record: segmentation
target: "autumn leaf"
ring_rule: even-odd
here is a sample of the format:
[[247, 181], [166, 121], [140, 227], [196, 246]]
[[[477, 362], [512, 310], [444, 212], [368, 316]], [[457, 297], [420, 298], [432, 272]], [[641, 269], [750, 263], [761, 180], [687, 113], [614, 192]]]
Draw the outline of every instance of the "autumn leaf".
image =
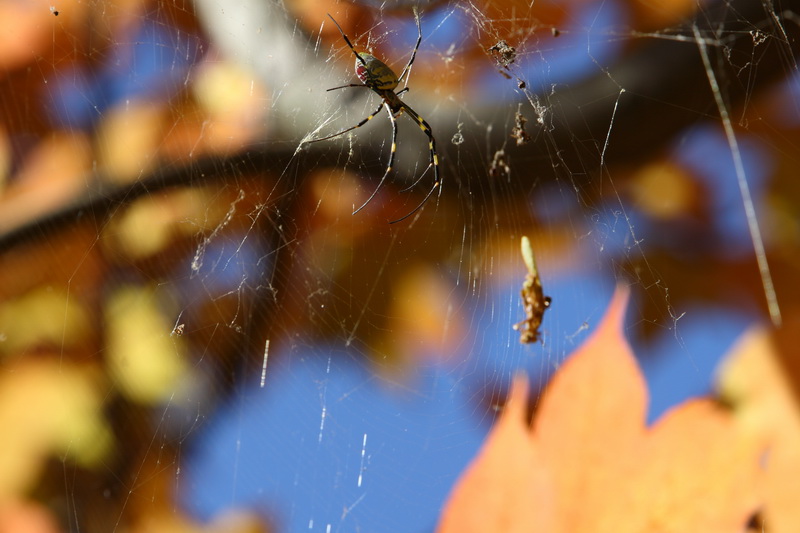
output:
[[550, 517], [548, 505], [532, 505], [533, 502], [548, 502], [548, 486], [542, 476], [544, 469], [535, 447], [531, 445], [529, 432], [524, 420], [528, 390], [526, 378], [518, 377], [514, 382], [509, 400], [502, 415], [489, 436], [478, 459], [472, 465], [451, 496], [440, 525], [438, 532], [463, 531], [502, 531], [510, 533], [531, 531], [531, 525], [536, 523], [540, 531], [552, 531], [544, 525], [549, 523]]
[[468, 468], [450, 496], [437, 531], [441, 533], [532, 531], [596, 533], [638, 533], [702, 531], [706, 533], [740, 531], [757, 508], [760, 448], [754, 440], [746, 437], [732, 416], [708, 400], [695, 400], [674, 408], [651, 428], [646, 427], [647, 391], [645, 381], [621, 330], [627, 301], [627, 290], [619, 289], [596, 333], [560, 367], [544, 394], [532, 427], [525, 422], [524, 413], [528, 392], [524, 378], [516, 378], [507, 407], [475, 460]]
[[0, 533], [61, 533], [57, 521], [50, 510], [38, 503], [16, 499], [0, 501]]
[[97, 370], [88, 365], [74, 365], [56, 356], [50, 358], [26, 359], [6, 364], [0, 378], [0, 427], [4, 430], [0, 441], [0, 523], [17, 514], [17, 507], [5, 507], [8, 503], [24, 495], [36, 485], [37, 480], [46, 467], [47, 459], [53, 456], [73, 459], [80, 465], [86, 467], [97, 466], [107, 459], [111, 444], [112, 434], [102, 418], [102, 394], [99, 389]]
[[720, 372], [719, 385], [721, 395], [733, 405], [736, 418], [743, 430], [766, 445], [768, 452], [765, 457], [765, 473], [763, 483], [764, 505], [762, 513], [765, 530], [770, 533], [795, 533], [800, 530], [800, 507], [797, 502], [800, 491], [800, 407], [789, 379], [797, 359], [798, 333], [800, 329], [800, 317], [790, 317], [784, 327], [774, 338], [764, 329], [754, 329], [742, 338], [727, 358]]

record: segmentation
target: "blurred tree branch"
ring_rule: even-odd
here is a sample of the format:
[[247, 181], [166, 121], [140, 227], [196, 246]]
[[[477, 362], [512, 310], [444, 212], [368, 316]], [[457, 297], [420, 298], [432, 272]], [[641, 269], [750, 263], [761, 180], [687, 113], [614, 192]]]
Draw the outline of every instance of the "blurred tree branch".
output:
[[[682, 129], [704, 117], [715, 118], [716, 110], [696, 43], [689, 37], [691, 20], [687, 26], [642, 42], [607, 71], [573, 87], [559, 87], [546, 100], [552, 128], [543, 135], [534, 135], [535, 141], [509, 150], [516, 164], [524, 164], [529, 175], [552, 176], [556, 166], [574, 178], [589, 179], [600, 167], [601, 152], [605, 163], [641, 161], [660, 150]], [[176, 187], [189, 187], [222, 180], [247, 173], [275, 172], [277, 176], [290, 165], [295, 165], [299, 176], [321, 165], [338, 165], [341, 161], [340, 152], [324, 146], [306, 146], [298, 153], [283, 142], [249, 147], [232, 155], [204, 157], [187, 164], [164, 164], [135, 183], [122, 185], [109, 183], [95, 175], [86, 180], [93, 186], [84, 195], [39, 218], [27, 221], [0, 234], [0, 254], [21, 243], [45, 237], [55, 229], [87, 215], [99, 220], [112, 214], [115, 209], [144, 195]], [[793, 59], [800, 48], [797, 25], [790, 19], [780, 29], [776, 26], [782, 15], [800, 9], [800, 0], [782, 3], [782, 13], [772, 13], [772, 4], [751, 0], [719, 3], [703, 11], [696, 22], [704, 33], [721, 40], [726, 58], [752, 57], [747, 83], [737, 82], [742, 75], [729, 60], [719, 60], [717, 76], [729, 81], [724, 88], [728, 106], [735, 107], [797, 69]], [[487, 169], [492, 157], [483, 149], [459, 151], [459, 161], [463, 168]], [[365, 145], [363, 163], [370, 172], [383, 172], [383, 162]], [[492, 128], [489, 146], [502, 146], [508, 139], [510, 129]], [[476, 110], [478, 120], [495, 121], [498, 110], [492, 106]], [[751, 32], [763, 28], [769, 41], [759, 45]], [[445, 170], [449, 143], [443, 141]], [[504, 110], [517, 108], [515, 104], [502, 103]], [[557, 152], [561, 165], [555, 165], [552, 158]], [[610, 142], [603, 153], [606, 137]], [[516, 180], [517, 186], [530, 185]]]

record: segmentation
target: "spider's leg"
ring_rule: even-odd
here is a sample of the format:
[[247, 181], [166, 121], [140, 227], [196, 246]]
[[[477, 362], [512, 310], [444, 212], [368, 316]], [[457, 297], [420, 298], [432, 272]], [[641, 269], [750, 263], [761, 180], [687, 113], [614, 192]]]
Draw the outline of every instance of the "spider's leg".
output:
[[435, 139], [432, 133], [432, 130], [429, 124], [417, 113], [409, 106], [401, 101], [402, 109], [412, 118], [416, 121], [421, 130], [425, 133], [429, 140], [430, 161], [432, 166], [434, 167], [434, 179], [435, 183], [434, 187], [439, 185], [440, 181], [439, 176], [439, 164], [438, 157], [435, 146]]
[[385, 172], [378, 185], [368, 199], [358, 208], [353, 213], [354, 215], [363, 209], [376, 195], [382, 186], [390, 172], [391, 172], [394, 161], [396, 150], [396, 144], [398, 128], [397, 127], [397, 122], [391, 109], [388, 103], [385, 102], [381, 105], [385, 106], [391, 120], [392, 126], [392, 141], [389, 162]]
[[383, 102], [374, 112], [354, 126], [350, 127], [339, 132], [331, 135], [320, 138], [307, 141], [307, 143], [312, 143], [321, 141], [333, 138], [358, 128], [365, 124], [373, 118], [380, 112], [383, 107]]
[[372, 88], [367, 85], [363, 84], [346, 84], [348, 85], [339, 86], [327, 89], [326, 92], [327, 92], [340, 89], [352, 87], [357, 87]]
[[[354, 87], [355, 88], [366, 88], [370, 89], [374, 91], [375, 89], [369, 85], [363, 84], [348, 84], [339, 86], [327, 89], [326, 92], [329, 92], [335, 90]], [[411, 89], [408, 87], [406, 87], [394, 94], [399, 95], [409, 91]]]
[[355, 51], [354, 47], [336, 20], [328, 13], [329, 18], [333, 21], [345, 41], [349, 47], [356, 57], [357, 59], [362, 65], [366, 69], [368, 69], [367, 65], [364, 59]]
[[[340, 89], [353, 87], [360, 88], [366, 88], [376, 90], [368, 85], [364, 84], [346, 84], [348, 85], [339, 86], [327, 89], [326, 92]], [[409, 86], [404, 88], [395, 94], [400, 95], [410, 90]]]
[[402, 71], [398, 78], [398, 83], [403, 80], [406, 75], [411, 67], [414, 61], [419, 47], [421, 43], [422, 37], [419, 15], [415, 6], [414, 11], [414, 15], [418, 31], [418, 37], [410, 59]]
[[434, 169], [434, 183], [420, 204], [407, 214], [399, 219], [395, 220], [389, 223], [396, 223], [404, 220], [418, 211], [425, 204], [438, 187], [441, 195], [441, 182], [439, 176], [439, 168], [438, 155], [435, 148], [435, 139], [432, 133], [432, 130], [429, 124], [407, 104], [402, 103], [402, 108], [409, 116], [415, 120], [429, 139], [429, 145], [431, 164]]
[[439, 187], [441, 183], [436, 182], [426, 195], [424, 199], [411, 211], [405, 215], [400, 218], [390, 222], [390, 224], [394, 224], [402, 221], [408, 218], [413, 215], [422, 208], [435, 191], [437, 187]]
[[434, 182], [431, 188], [422, 201], [416, 208], [406, 215], [389, 223], [394, 223], [402, 221], [412, 215], [424, 205], [438, 187], [441, 195], [441, 182], [439, 176], [439, 168], [438, 155], [435, 146], [435, 140], [430, 125], [417, 113], [408, 105], [401, 102], [402, 108], [409, 116], [415, 120], [420, 128], [425, 133], [429, 140], [430, 157], [431, 161], [429, 166], [433, 166], [434, 172]]
[[429, 164], [423, 172], [412, 184], [405, 188], [400, 190], [399, 192], [402, 193], [407, 192], [411, 190], [417, 186], [422, 180], [430, 169], [432, 165], [429, 162]]

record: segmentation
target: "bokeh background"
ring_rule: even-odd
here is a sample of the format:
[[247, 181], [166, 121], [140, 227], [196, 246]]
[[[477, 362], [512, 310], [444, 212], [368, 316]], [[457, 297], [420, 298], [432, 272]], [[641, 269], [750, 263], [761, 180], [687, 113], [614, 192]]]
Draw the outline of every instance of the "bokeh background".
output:
[[[627, 331], [651, 387], [651, 421], [682, 399], [712, 392], [716, 365], [734, 341], [753, 323], [797, 331], [800, 262], [797, 37], [798, 5], [751, 0], [653, 3], [641, 0], [364, 2], [240, 0], [1, 1], [0, 6], [0, 442], [0, 531], [431, 531], [450, 487], [477, 450], [501, 407], [513, 374], [525, 370], [536, 390], [596, 325], [617, 283], [631, 285], [634, 299]], [[351, 212], [373, 193], [388, 160], [391, 131], [385, 112], [348, 136], [312, 144], [304, 143], [359, 122], [380, 102], [362, 89], [325, 90], [355, 81], [353, 56], [326, 15], [333, 15], [353, 42], [401, 71], [417, 38], [413, 7], [421, 15], [422, 41], [403, 99], [432, 124], [444, 185], [419, 212], [398, 224], [388, 224], [415, 208], [432, 185], [426, 138], [408, 117], [399, 117], [398, 164], [374, 199], [358, 215]], [[537, 344], [521, 345], [513, 325], [525, 318], [519, 293], [526, 271], [518, 248], [522, 234], [531, 237], [545, 294], [553, 297]], [[760, 264], [740, 186], [743, 177], [765, 251]]]

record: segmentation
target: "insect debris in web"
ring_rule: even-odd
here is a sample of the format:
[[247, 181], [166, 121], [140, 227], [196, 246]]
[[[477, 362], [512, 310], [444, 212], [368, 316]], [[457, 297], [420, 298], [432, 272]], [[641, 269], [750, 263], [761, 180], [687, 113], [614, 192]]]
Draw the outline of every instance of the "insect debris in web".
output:
[[499, 66], [505, 69], [508, 69], [509, 65], [515, 61], [516, 57], [516, 49], [508, 44], [505, 40], [501, 40], [487, 49], [494, 57]]
[[548, 296], [544, 296], [540, 278], [536, 266], [533, 252], [529, 238], [524, 235], [521, 240], [521, 250], [528, 272], [522, 285], [521, 295], [526, 316], [524, 320], [514, 325], [513, 329], [520, 332], [520, 343], [527, 344], [538, 342], [540, 336], [539, 328], [542, 322], [544, 313], [550, 306], [552, 299]]
[[521, 111], [521, 103], [515, 115], [515, 125], [510, 134], [511, 138], [515, 139], [517, 146], [520, 146], [526, 144], [531, 141], [531, 137], [525, 130], [525, 125], [527, 121]]
[[499, 148], [495, 153], [491, 164], [489, 168], [489, 176], [495, 179], [506, 178], [510, 177], [511, 170], [504, 150]]

